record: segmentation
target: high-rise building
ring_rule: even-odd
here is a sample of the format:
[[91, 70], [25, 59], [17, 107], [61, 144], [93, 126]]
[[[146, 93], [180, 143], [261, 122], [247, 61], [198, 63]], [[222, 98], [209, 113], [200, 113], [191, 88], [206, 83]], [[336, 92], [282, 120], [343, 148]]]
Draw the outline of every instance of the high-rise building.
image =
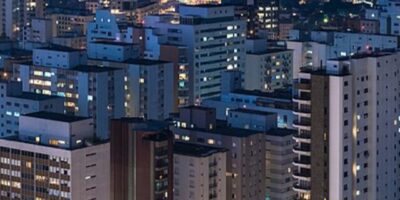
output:
[[46, 18], [50, 19], [52, 23], [52, 32], [53, 36], [62, 36], [69, 33], [74, 33], [80, 35], [86, 35], [88, 29], [89, 23], [90, 22], [94, 19], [94, 15], [91, 13], [87, 11], [83, 11], [79, 9], [75, 10], [59, 9], [57, 9], [46, 14]]
[[18, 135], [19, 131], [19, 117], [24, 114], [42, 111], [50, 111], [56, 113], [64, 113], [64, 98], [56, 96], [52, 96], [46, 95], [27, 92], [22, 92], [22, 85], [20, 82], [6, 81], [0, 81], [0, 106], [1, 106], [0, 110], [1, 114], [0, 119], [0, 124], [1, 128], [0, 133], [0, 137], [5, 137], [14, 135]]
[[90, 118], [79, 117], [47, 112], [37, 112], [21, 116], [19, 123], [20, 124], [18, 137], [12, 137], [0, 139], [0, 172], [1, 176], [0, 187], [0, 198], [5, 199], [94, 199], [107, 200], [110, 196], [110, 176], [109, 172], [110, 168], [110, 148], [109, 143], [98, 142], [93, 139], [93, 120]]
[[295, 104], [294, 111], [298, 119], [293, 123], [298, 131], [294, 138], [297, 144], [293, 149], [297, 156], [294, 162], [295, 168], [292, 175], [297, 181], [294, 188], [300, 199], [353, 199], [397, 199], [399, 194], [399, 165], [397, 148], [399, 140], [399, 106], [398, 102], [399, 94], [399, 54], [392, 52], [380, 52], [367, 54], [356, 54], [351, 57], [329, 60], [325, 68], [318, 70], [304, 70], [299, 74], [298, 89], [293, 100]]
[[170, 129], [174, 132], [176, 140], [207, 145], [215, 147], [225, 148], [229, 150], [227, 156], [227, 171], [226, 175], [227, 181], [227, 188], [226, 197], [233, 200], [237, 199], [246, 200], [264, 200], [266, 195], [265, 178], [265, 136], [263, 131], [257, 131], [246, 129], [236, 128], [228, 126], [226, 122], [217, 121], [215, 117], [216, 115], [215, 109], [197, 106], [188, 106], [180, 109], [179, 118], [175, 120], [175, 126]]
[[177, 111], [177, 92], [176, 88], [177, 84], [175, 80], [174, 65], [170, 62], [142, 59], [134, 59], [128, 61], [129, 65], [126, 69], [127, 73], [126, 80], [127, 89], [126, 94], [128, 95], [126, 99], [126, 112], [127, 116], [136, 117], [143, 117], [147, 119], [162, 120], [169, 118], [170, 114]]
[[[284, 89], [289, 88], [292, 84], [292, 79], [293, 59], [292, 50], [288, 49], [271, 48], [267, 48], [267, 44], [266, 40], [260, 39], [249, 39], [245, 42], [247, 43], [246, 64], [244, 76], [244, 89], [251, 90], [256, 90], [268, 92], [271, 92], [278, 89]], [[261, 48], [256, 47], [261, 45]]]
[[124, 104], [125, 100], [124, 81], [124, 73], [123, 69], [90, 65], [85, 65], [85, 57], [82, 51], [64, 47], [60, 48], [47, 48], [35, 49], [33, 53], [33, 63], [25, 63], [13, 66], [13, 79], [22, 82], [23, 90], [46, 95], [55, 95], [65, 97], [65, 108], [67, 113], [94, 118], [95, 128], [95, 132], [98, 138], [105, 139], [109, 138], [108, 129], [109, 131], [108, 122], [110, 118], [125, 116], [125, 109]]
[[[179, 20], [175, 20], [172, 16], [146, 16], [144, 26], [152, 32], [152, 36], [146, 34], [146, 44], [160, 44], [157, 40], [169, 44], [186, 46], [188, 50], [189, 98], [189, 104], [199, 103], [204, 99], [215, 97], [219, 95], [221, 90], [220, 79], [222, 71], [236, 69], [244, 70], [245, 60], [245, 35], [246, 21], [235, 18], [233, 6], [208, 5], [197, 5], [195, 6], [183, 5], [179, 7]], [[145, 50], [145, 56], [156, 57], [159, 53], [159, 49], [155, 47], [151, 46]]]
[[44, 17], [45, 4], [44, 0], [1, 0], [0, 3], [0, 35], [6, 36], [10, 38], [15, 39], [22, 37], [22, 31], [24, 26], [31, 24], [31, 19], [37, 17]]
[[130, 199], [165, 200], [173, 200], [173, 139], [172, 134], [167, 130], [169, 125], [161, 121], [147, 120], [140, 118], [124, 118], [111, 121], [111, 136], [110, 140], [111, 146], [111, 200]]
[[266, 199], [287, 200], [291, 200], [295, 199], [296, 195], [292, 188], [295, 181], [292, 176], [293, 166], [292, 162], [295, 156], [292, 150], [294, 141], [293, 140], [293, 136], [296, 132], [295, 130], [287, 129], [272, 129], [266, 132], [266, 194]]
[[225, 149], [190, 143], [175, 142], [174, 147], [174, 200], [201, 199], [214, 199], [223, 200], [227, 199], [226, 192], [226, 159], [227, 154]]

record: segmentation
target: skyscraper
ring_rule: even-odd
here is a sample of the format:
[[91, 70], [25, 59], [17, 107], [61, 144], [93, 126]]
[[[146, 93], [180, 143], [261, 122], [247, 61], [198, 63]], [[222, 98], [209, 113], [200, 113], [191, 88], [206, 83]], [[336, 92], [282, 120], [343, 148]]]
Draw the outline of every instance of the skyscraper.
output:
[[293, 123], [299, 132], [293, 137], [297, 143], [293, 150], [298, 155], [294, 162], [295, 168], [293, 175], [297, 182], [294, 187], [300, 199], [345, 199], [349, 200], [358, 199], [398, 199], [399, 184], [399, 165], [397, 148], [399, 140], [399, 67], [398, 53], [388, 52], [367, 54], [356, 54], [350, 58], [346, 58], [329, 60], [324, 69], [307, 71], [303, 70], [299, 75], [298, 90], [293, 100], [295, 104], [294, 111], [298, 119]]
[[[244, 70], [245, 48], [245, 21], [240, 19], [235, 18], [233, 6], [208, 5], [198, 5], [194, 6], [182, 5], [179, 9], [179, 20], [175, 20], [170, 16], [149, 16], [145, 18], [144, 26], [153, 30], [153, 37], [147, 36], [145, 43], [154, 44], [154, 40], [161, 40], [174, 45], [182, 45], [188, 47], [189, 85], [189, 104], [198, 103], [203, 99], [215, 97], [219, 95], [221, 90], [220, 85], [221, 72], [225, 70], [237, 69]], [[160, 54], [156, 48], [150, 48], [145, 54], [145, 56]]]

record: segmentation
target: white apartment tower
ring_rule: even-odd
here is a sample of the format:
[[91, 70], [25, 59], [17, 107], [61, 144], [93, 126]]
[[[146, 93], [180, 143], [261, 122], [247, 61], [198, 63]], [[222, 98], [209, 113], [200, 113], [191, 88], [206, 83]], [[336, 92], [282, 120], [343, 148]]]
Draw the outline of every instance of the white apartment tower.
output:
[[[202, 102], [201, 100], [218, 96], [221, 90], [220, 85], [221, 72], [225, 70], [237, 69], [244, 70], [246, 52], [245, 51], [245, 36], [246, 22], [235, 18], [233, 6], [205, 5], [199, 5], [193, 6], [185, 5], [181, 5], [179, 9], [179, 20], [174, 19], [172, 16], [149, 16], [145, 18], [144, 26], [152, 30], [155, 37], [146, 37], [145, 43], [151, 43], [157, 40], [176, 45], [182, 45], [188, 47], [189, 81], [189, 100], [190, 104]], [[154, 49], [150, 48], [145, 50], [145, 56], [151, 57], [153, 54], [157, 54]]]
[[332, 199], [354, 200], [377, 199], [399, 199], [399, 162], [398, 158], [399, 132], [399, 71], [400, 62], [398, 52], [381, 52], [368, 54], [357, 54], [349, 58], [329, 60], [325, 68], [320, 70], [303, 70], [299, 75], [299, 80], [297, 84], [297, 92], [293, 100], [295, 104], [294, 111], [298, 119], [293, 123], [299, 132], [293, 137], [297, 143], [293, 150], [298, 155], [294, 162], [295, 167], [293, 175], [297, 181], [293, 187], [298, 194], [299, 199], [311, 199], [315, 200]]

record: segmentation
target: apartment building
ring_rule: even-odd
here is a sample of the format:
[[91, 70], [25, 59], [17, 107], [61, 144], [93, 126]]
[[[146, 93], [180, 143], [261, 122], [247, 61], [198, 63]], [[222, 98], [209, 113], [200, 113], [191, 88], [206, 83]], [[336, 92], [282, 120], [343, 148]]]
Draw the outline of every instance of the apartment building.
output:
[[[197, 5], [193, 6], [187, 5], [183, 5], [179, 7], [179, 20], [174, 19], [173, 16], [166, 15], [150, 16], [146, 16], [144, 26], [152, 32], [152, 36], [146, 34], [146, 44], [160, 43], [156, 40], [166, 43], [177, 45], [186, 46], [188, 50], [189, 82], [189, 104], [198, 104], [204, 99], [215, 97], [220, 94], [220, 74], [222, 71], [236, 69], [244, 70], [245, 58], [245, 35], [246, 21], [235, 18], [233, 6], [209, 5]], [[145, 56], [150, 57], [158, 57], [159, 49], [155, 48], [147, 48], [145, 51]]]
[[347, 57], [357, 53], [379, 51], [387, 49], [398, 49], [398, 40], [397, 36], [389, 35], [373, 34], [350, 32], [326, 31], [316, 31], [306, 32], [298, 30], [292, 30], [290, 33], [290, 39], [287, 43], [287, 48], [293, 50], [293, 79], [296, 79], [301, 67], [308, 66], [306, 67], [313, 66], [315, 69], [325, 65], [327, 60], [340, 57]]
[[298, 119], [293, 123], [298, 131], [294, 138], [297, 144], [292, 150], [298, 155], [294, 162], [295, 168], [293, 176], [297, 181], [294, 188], [300, 199], [345, 199], [349, 200], [362, 199], [397, 199], [399, 190], [398, 179], [399, 164], [397, 157], [398, 135], [399, 127], [398, 100], [399, 64], [397, 52], [378, 52], [367, 54], [357, 54], [349, 58], [333, 59], [328, 61], [326, 67], [320, 70], [305, 70], [299, 74], [298, 90], [293, 100], [295, 104], [294, 112]]
[[84, 64], [86, 59], [82, 54], [80, 50], [76, 50], [64, 47], [58, 48], [49, 48], [35, 49], [33, 53], [33, 62], [13, 66], [13, 79], [22, 82], [23, 90], [41, 94], [65, 97], [65, 109], [67, 113], [94, 118], [95, 128], [95, 132], [98, 138], [105, 139], [109, 138], [108, 129], [109, 131], [108, 120], [112, 118], [125, 116], [124, 97], [124, 72], [122, 69], [89, 65]]
[[0, 195], [2, 199], [50, 199], [54, 198], [71, 199], [109, 199], [110, 195], [110, 188], [109, 183], [110, 177], [109, 172], [110, 168], [109, 159], [109, 143], [99, 143], [93, 140], [93, 120], [89, 118], [79, 117], [47, 112], [37, 112], [29, 114], [20, 117], [20, 122], [19, 136], [0, 139], [0, 186], [1, 188]]
[[168, 200], [173, 199], [173, 137], [170, 131], [166, 130], [169, 125], [161, 121], [147, 120], [140, 118], [124, 118], [111, 120], [111, 136], [110, 140], [111, 146], [111, 200], [129, 199]]
[[255, 200], [265, 200], [265, 135], [260, 131], [253, 131], [253, 130], [229, 127], [226, 122], [217, 122], [215, 109], [197, 106], [188, 106], [180, 109], [179, 119], [175, 119], [175, 126], [171, 128], [177, 141], [190, 142], [228, 149], [227, 160], [227, 167], [226, 180], [227, 188], [226, 195], [228, 199]]
[[50, 111], [60, 113], [64, 113], [64, 98], [56, 96], [52, 96], [27, 92], [22, 92], [22, 85], [20, 82], [6, 81], [0, 81], [0, 113], [1, 111], [0, 120], [0, 127], [1, 125], [0, 136], [2, 137], [6, 137], [20, 134], [19, 133], [19, 117], [25, 114], [42, 111]]
[[267, 49], [267, 41], [263, 39], [247, 39], [246, 42], [246, 51], [247, 49], [246, 58], [246, 66], [244, 72], [244, 89], [251, 90], [256, 90], [268, 92], [272, 92], [278, 89], [284, 89], [290, 87], [292, 83], [292, 79], [293, 59], [292, 50], [286, 49], [271, 48]]
[[190, 143], [175, 142], [174, 147], [174, 200], [199, 199], [208, 199], [225, 200], [227, 199], [226, 192], [226, 158], [227, 154], [225, 149]]

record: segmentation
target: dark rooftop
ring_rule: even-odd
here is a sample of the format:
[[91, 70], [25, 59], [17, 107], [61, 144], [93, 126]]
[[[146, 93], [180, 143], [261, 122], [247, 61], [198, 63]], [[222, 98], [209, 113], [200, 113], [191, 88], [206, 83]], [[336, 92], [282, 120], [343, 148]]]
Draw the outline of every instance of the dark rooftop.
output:
[[101, 72], [105, 72], [109, 71], [120, 70], [120, 68], [110, 67], [102, 67], [94, 65], [81, 65], [76, 67], [75, 67], [72, 69], [77, 71], [84, 72], [92, 72], [96, 73]]
[[47, 47], [42, 47], [37, 49], [47, 50], [58, 51], [69, 52], [73, 52], [82, 51], [84, 50], [71, 48], [70, 47], [55, 45], [54, 45]]
[[222, 7], [230, 7], [230, 5], [213, 4], [202, 4], [194, 5], [184, 4], [179, 6], [188, 7], [192, 7], [207, 8]]
[[203, 106], [190, 105], [188, 106], [183, 107], [180, 109], [190, 109], [199, 110], [210, 111], [215, 110], [215, 108]]
[[119, 46], [133, 46], [136, 44], [121, 42], [111, 41], [107, 41], [101, 40], [103, 41], [96, 41], [93, 43], [102, 44], [114, 45]]
[[206, 157], [216, 153], [222, 152], [226, 152], [227, 151], [226, 149], [213, 147], [202, 145], [191, 143], [176, 142], [174, 145], [174, 153], [177, 154], [195, 157]]
[[25, 99], [41, 101], [42, 100], [46, 100], [51, 99], [60, 98], [62, 97], [56, 96], [46, 95], [34, 93], [28, 92], [24, 92], [20, 95], [11, 96], [11, 97], [16, 98]]
[[56, 121], [65, 122], [73, 122], [80, 121], [88, 119], [91, 119], [88, 117], [84, 117], [69, 115], [57, 113], [41, 111], [39, 112], [25, 114], [25, 116], [31, 117], [44, 119]]
[[141, 59], [128, 59], [128, 60], [124, 62], [129, 64], [146, 65], [150, 65], [165, 64], [170, 62], [167, 61], [157, 60]]
[[269, 49], [265, 50], [267, 51], [255, 52], [247, 52], [247, 54], [254, 55], [261, 55], [273, 53], [284, 52], [290, 52], [294, 50], [290, 49], [285, 49], [275, 48], [271, 48]]
[[266, 134], [268, 135], [275, 136], [280, 136], [284, 137], [282, 136], [294, 135], [297, 131], [292, 129], [276, 128], [278, 129], [273, 129], [269, 130]]
[[277, 90], [273, 92], [265, 92], [257, 90], [251, 90], [237, 89], [239, 90], [234, 90], [233, 93], [248, 95], [258, 96], [265, 97], [280, 99], [292, 99], [292, 94], [288, 91], [281, 90]]
[[239, 112], [252, 114], [263, 115], [275, 115], [275, 113], [263, 111], [258, 110], [254, 110], [241, 108], [236, 108], [238, 109], [232, 109], [228, 111], [233, 112]]
[[112, 119], [112, 121], [118, 121], [126, 123], [132, 124], [132, 128], [133, 130], [150, 131], [160, 131], [164, 130], [169, 127], [170, 123], [165, 121], [151, 120], [147, 120], [143, 118], [135, 117], [124, 117], [122, 118], [116, 119]]
[[182, 130], [194, 131], [201, 132], [205, 132], [205, 133], [221, 135], [235, 137], [249, 137], [249, 136], [262, 133], [261, 131], [257, 131], [246, 129], [236, 128], [227, 126], [226, 121], [221, 121], [220, 119], [217, 123], [216, 127], [213, 129], [209, 129], [195, 128], [197, 127], [191, 128], [182, 128]]

